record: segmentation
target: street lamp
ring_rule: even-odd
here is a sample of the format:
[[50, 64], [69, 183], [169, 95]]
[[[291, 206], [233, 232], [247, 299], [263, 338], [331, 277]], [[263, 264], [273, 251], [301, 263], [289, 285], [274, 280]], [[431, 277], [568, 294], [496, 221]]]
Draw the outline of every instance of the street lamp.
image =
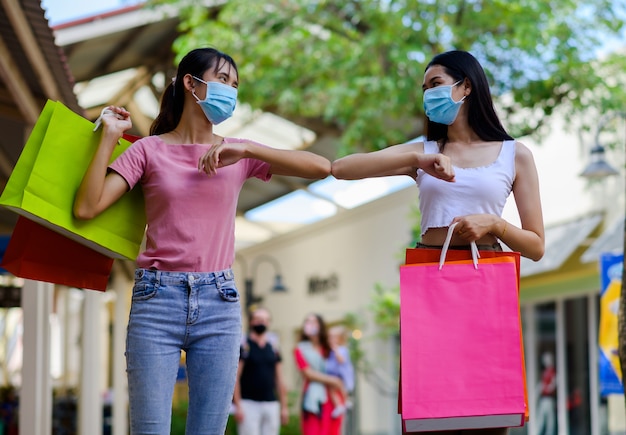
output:
[[581, 177], [589, 179], [599, 179], [618, 174], [619, 172], [608, 163], [605, 161], [605, 147], [597, 143], [590, 151], [590, 162], [580, 175]]
[[246, 313], [249, 313], [250, 307], [263, 301], [263, 296], [256, 295], [254, 292], [254, 279], [259, 266], [262, 263], [268, 263], [272, 265], [275, 273], [273, 286], [271, 288], [271, 292], [285, 292], [288, 291], [282, 281], [282, 276], [280, 270], [280, 265], [276, 259], [266, 254], [257, 257], [252, 261], [251, 266], [250, 275], [247, 274], [247, 269], [245, 261], [241, 258], [239, 258], [244, 266], [245, 286], [245, 303]]
[[580, 175], [581, 177], [589, 179], [599, 179], [619, 174], [619, 171], [605, 161], [605, 147], [600, 144], [599, 137], [602, 130], [608, 122], [618, 117], [626, 119], [626, 112], [611, 112], [604, 115], [599, 121], [595, 137], [595, 143], [593, 147], [590, 151], [590, 162]]

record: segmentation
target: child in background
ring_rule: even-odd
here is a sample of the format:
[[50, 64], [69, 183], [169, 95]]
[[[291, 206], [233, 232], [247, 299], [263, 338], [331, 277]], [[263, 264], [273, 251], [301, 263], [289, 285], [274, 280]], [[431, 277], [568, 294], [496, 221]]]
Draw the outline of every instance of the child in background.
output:
[[338, 377], [343, 381], [344, 389], [332, 388], [329, 391], [330, 399], [333, 406], [332, 417], [336, 418], [344, 414], [351, 405], [349, 398], [349, 394], [354, 390], [354, 369], [350, 359], [348, 348], [346, 346], [346, 331], [343, 326], [340, 325], [329, 328], [328, 339], [331, 351], [326, 362], [326, 373]]

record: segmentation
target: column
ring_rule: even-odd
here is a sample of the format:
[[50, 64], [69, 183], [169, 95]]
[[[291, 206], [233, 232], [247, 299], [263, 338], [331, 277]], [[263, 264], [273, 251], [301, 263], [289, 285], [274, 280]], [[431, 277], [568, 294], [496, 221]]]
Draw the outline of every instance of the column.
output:
[[20, 392], [19, 422], [21, 435], [35, 435], [50, 434], [52, 430], [52, 385], [50, 373], [50, 323], [49, 318], [52, 311], [54, 285], [38, 281], [26, 280], [22, 292], [23, 325], [23, 351], [22, 384]]
[[558, 435], [569, 435], [568, 427], [567, 404], [568, 391], [567, 386], [566, 345], [565, 324], [564, 301], [559, 299], [556, 303], [556, 337], [557, 341], [556, 346], [557, 350], [556, 355], [557, 391], [557, 409]]
[[93, 290], [86, 290], [83, 305], [83, 322], [82, 335], [80, 391], [78, 398], [78, 435], [97, 435], [102, 434], [103, 422], [103, 409], [101, 385], [102, 368], [101, 364], [101, 323], [100, 319], [102, 306], [101, 293]]
[[114, 270], [112, 287], [116, 293], [115, 304], [113, 330], [113, 353], [112, 357], [113, 371], [113, 404], [112, 415], [113, 419], [112, 430], [113, 435], [128, 435], [128, 395], [126, 371], [125, 356], [124, 357], [125, 347], [126, 331], [129, 313], [129, 305], [130, 291], [129, 287], [133, 284], [127, 280], [125, 275], [121, 267]]

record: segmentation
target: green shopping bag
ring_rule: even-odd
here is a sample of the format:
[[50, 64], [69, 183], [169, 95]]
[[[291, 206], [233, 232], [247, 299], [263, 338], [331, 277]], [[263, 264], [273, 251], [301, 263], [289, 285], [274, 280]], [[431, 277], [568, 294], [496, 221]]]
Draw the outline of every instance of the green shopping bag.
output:
[[[98, 145], [101, 132], [93, 132], [94, 124], [75, 113], [59, 102], [48, 101], [40, 115], [0, 198], [0, 204], [22, 215], [112, 258], [135, 260], [139, 252], [146, 225], [143, 195], [139, 186], [134, 188], [96, 218], [89, 220], [79, 220], [74, 217], [72, 211], [75, 194]], [[112, 161], [130, 146], [130, 142], [121, 139], [112, 156]]]

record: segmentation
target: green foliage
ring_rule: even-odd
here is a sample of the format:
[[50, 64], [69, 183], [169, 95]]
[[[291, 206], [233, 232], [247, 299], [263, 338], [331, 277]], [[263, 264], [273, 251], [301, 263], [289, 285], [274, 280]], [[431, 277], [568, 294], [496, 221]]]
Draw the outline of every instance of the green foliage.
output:
[[171, 428], [171, 435], [185, 435], [186, 419], [188, 405], [188, 401], [179, 401], [174, 404], [172, 411]]
[[399, 285], [388, 288], [383, 287], [380, 283], [376, 283], [370, 304], [370, 308], [374, 316], [374, 320], [380, 329], [380, 335], [386, 338], [394, 336], [399, 333], [400, 299], [400, 290]]
[[[176, 41], [175, 49], [179, 54], [200, 46], [214, 45], [238, 59], [241, 79], [240, 99], [256, 108], [276, 113], [310, 128], [318, 133], [338, 137], [339, 153], [377, 149], [415, 137], [423, 132], [422, 83], [423, 69], [433, 55], [451, 49], [469, 50], [481, 61], [488, 73], [494, 95], [508, 97], [498, 100], [498, 107], [505, 115], [518, 113], [522, 108], [529, 109], [523, 116], [505, 119], [505, 124], [515, 137], [538, 130], [557, 106], [567, 106], [570, 114], [578, 114], [592, 104], [597, 112], [623, 105], [625, 81], [614, 74], [607, 81], [605, 68], [622, 76], [626, 66], [623, 54], [597, 61], [597, 48], [609, 38], [623, 37], [626, 0], [516, 0], [267, 0], [263, 1], [229, 0], [222, 6], [210, 10], [193, 1], [153, 0], [153, 4], [172, 3], [179, 7], [184, 34]], [[592, 126], [594, 120], [580, 116]]]

